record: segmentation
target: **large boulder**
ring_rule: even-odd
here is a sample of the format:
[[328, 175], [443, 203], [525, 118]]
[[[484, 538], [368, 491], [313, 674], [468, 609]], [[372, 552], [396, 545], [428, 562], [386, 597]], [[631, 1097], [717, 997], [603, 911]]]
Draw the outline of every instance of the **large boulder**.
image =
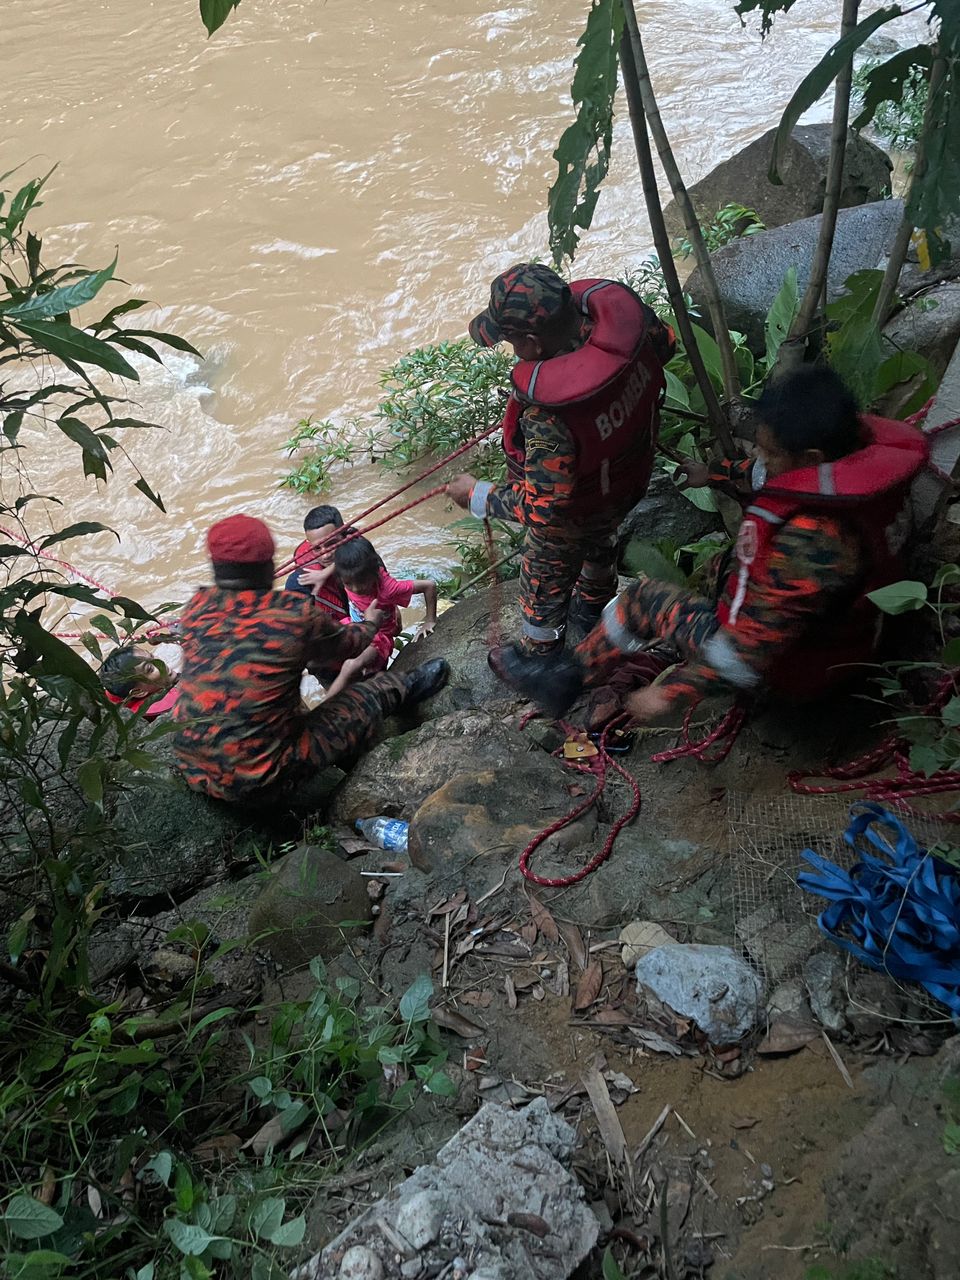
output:
[[252, 907], [249, 918], [249, 937], [288, 969], [305, 964], [316, 956], [330, 958], [338, 953], [358, 927], [370, 920], [372, 903], [364, 880], [356, 869], [329, 851], [304, 845], [273, 864], [271, 879]]
[[[792, 133], [781, 170], [782, 185], [771, 184], [768, 174], [776, 129], [772, 129], [719, 165], [688, 190], [700, 223], [708, 223], [719, 209], [733, 202], [754, 209], [768, 228], [775, 228], [822, 212], [830, 147], [830, 123], [797, 126]], [[881, 200], [890, 189], [892, 164], [886, 153], [852, 129], [848, 134], [840, 202], [841, 207], [851, 207]], [[665, 225], [673, 238], [685, 235], [684, 220], [674, 200], [664, 208]]]
[[941, 380], [960, 338], [960, 282], [949, 280], [908, 298], [905, 304], [884, 326], [883, 333], [893, 350], [906, 350], [920, 353], [930, 362], [935, 380]]
[[[809, 279], [820, 228], [820, 215], [737, 240], [712, 253], [711, 259], [729, 327], [745, 334], [751, 349], [764, 350], [764, 320], [790, 266], [796, 269], [801, 295]], [[843, 294], [844, 281], [856, 271], [876, 268], [885, 264], [904, 210], [900, 200], [886, 200], [839, 211], [827, 283], [829, 301]], [[685, 286], [706, 317], [707, 305], [700, 270], [693, 271]]]
[[[423, 802], [410, 823], [409, 848], [412, 863], [421, 870], [462, 876], [470, 888], [470, 868], [486, 880], [491, 862], [498, 866], [515, 860], [519, 852], [550, 824], [571, 811], [580, 798], [571, 794], [570, 787], [584, 791], [577, 777], [543, 754], [521, 766], [513, 765], [504, 769], [464, 769]], [[588, 844], [596, 830], [597, 816], [592, 807], [579, 820], [550, 837], [544, 846], [544, 853], [567, 851]]]
[[543, 753], [532, 736], [521, 734], [504, 724], [501, 718], [480, 709], [446, 715], [406, 733], [388, 739], [361, 759], [337, 795], [330, 813], [333, 819], [350, 824], [359, 818], [383, 814], [409, 820], [427, 797], [464, 769], [467, 763], [476, 768], [508, 769], [525, 763], [532, 752], [541, 758]]
[[618, 530], [621, 541], [635, 538], [645, 542], [669, 541], [679, 547], [695, 541], [709, 533], [720, 529], [723, 525], [717, 512], [703, 511], [686, 498], [666, 472], [656, 467], [653, 473], [645, 496], [628, 514]]
[[497, 643], [501, 635], [509, 638], [519, 635], [521, 620], [517, 604], [518, 582], [514, 580], [477, 593], [443, 612], [433, 633], [421, 642], [405, 646], [391, 668], [399, 672], [408, 671], [420, 663], [438, 657], [446, 658], [452, 669], [448, 686], [436, 697], [422, 704], [417, 713], [424, 719], [433, 719], [470, 708], [509, 708], [516, 700], [494, 676], [487, 663], [487, 656], [491, 642]]

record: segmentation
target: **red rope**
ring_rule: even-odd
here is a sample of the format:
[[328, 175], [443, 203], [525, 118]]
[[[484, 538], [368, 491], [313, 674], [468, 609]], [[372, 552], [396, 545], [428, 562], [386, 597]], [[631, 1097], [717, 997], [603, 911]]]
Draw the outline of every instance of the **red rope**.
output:
[[[703, 764], [716, 764], [722, 762], [730, 752], [746, 720], [747, 710], [743, 704], [735, 702], [715, 726], [702, 739], [695, 741], [690, 738], [691, 721], [697, 704], [692, 705], [686, 713], [681, 731], [681, 741], [679, 746], [651, 755], [651, 762], [664, 763], [683, 758], [692, 758]], [[716, 748], [713, 754], [709, 754], [712, 748]]]
[[[608, 754], [606, 747], [607, 736], [612, 729], [628, 720], [629, 716], [623, 715], [608, 723], [601, 736], [597, 755], [588, 763], [564, 761], [578, 772], [593, 775], [597, 781], [593, 792], [564, 816], [553, 822], [535, 837], [520, 854], [519, 870], [528, 881], [544, 887], [566, 887], [580, 882], [600, 866], [610, 855], [620, 831], [638, 815], [641, 805], [641, 794], [638, 782], [627, 770]], [[607, 780], [607, 771], [611, 766], [629, 785], [634, 796], [627, 811], [612, 827], [600, 851], [580, 870], [567, 876], [553, 878], [541, 876], [530, 870], [529, 861], [534, 852], [551, 836], [571, 824], [591, 807], [603, 793]], [[560, 721], [560, 725], [568, 735], [577, 732], [572, 726]], [[521, 730], [538, 713], [534, 712], [522, 721]], [[554, 755], [562, 755], [561, 748]]]
[[[451, 452], [425, 471], [372, 505], [348, 522], [352, 527], [358, 525], [360, 521], [467, 452], [501, 428], [499, 422]], [[363, 536], [421, 503], [443, 492], [447, 486], [443, 485], [433, 489], [387, 516], [364, 529], [355, 529], [353, 533], [342, 538], [336, 533], [320, 543], [315, 544], [309, 557], [301, 562], [299, 567], [304, 567], [314, 561], [329, 547], [342, 545], [356, 537]], [[282, 576], [298, 565], [294, 557], [279, 566], [274, 576]]]
[[8, 538], [17, 543], [33, 554], [43, 558], [57, 565], [70, 574], [105, 594], [109, 598], [114, 598], [118, 593], [111, 590], [95, 579], [84, 573], [68, 562], [54, 556], [19, 534], [4, 527], [0, 526], [0, 535]]
[[[843, 765], [827, 767], [815, 773], [796, 770], [788, 774], [788, 784], [795, 793], [806, 795], [833, 795], [860, 792], [863, 799], [895, 803], [904, 811], [914, 816], [934, 817], [951, 822], [960, 822], [960, 812], [948, 811], [935, 814], [927, 813], [903, 802], [909, 799], [926, 797], [960, 790], [960, 771], [941, 770], [929, 776], [910, 768], [907, 744], [898, 734], [892, 733], [873, 749]], [[956, 690], [956, 676], [952, 674], [942, 680], [934, 698], [921, 714], [936, 714]], [[878, 778], [867, 778], [870, 774], [891, 763], [896, 766], [896, 774]], [[814, 784], [806, 780], [817, 777], [836, 780], [829, 784]]]

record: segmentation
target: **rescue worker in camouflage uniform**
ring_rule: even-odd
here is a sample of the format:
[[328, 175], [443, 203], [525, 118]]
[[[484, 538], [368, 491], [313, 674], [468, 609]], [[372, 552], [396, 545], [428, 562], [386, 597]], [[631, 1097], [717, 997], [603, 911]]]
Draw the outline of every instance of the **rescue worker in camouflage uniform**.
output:
[[498, 486], [462, 473], [447, 486], [448, 496], [477, 517], [516, 521], [525, 528], [519, 595], [523, 621], [519, 647], [491, 652], [491, 667], [501, 675], [505, 666], [531, 656], [559, 656], [568, 624], [579, 626], [581, 636], [596, 623], [617, 586], [617, 530], [625, 515], [645, 494], [651, 473], [659, 428], [659, 409], [665, 384], [663, 366], [673, 356], [673, 332], [626, 286], [609, 280], [579, 280], [569, 285], [544, 264], [517, 264], [492, 281], [489, 306], [469, 326], [470, 335], [480, 346], [509, 342], [518, 358], [502, 430], [508, 469], [507, 482]]
[[366, 650], [385, 614], [373, 603], [360, 623], [344, 625], [301, 594], [274, 589], [274, 541], [265, 523], [245, 515], [234, 515], [212, 526], [206, 538], [215, 584], [197, 590], [181, 618], [183, 661], [175, 719], [174, 755], [189, 787], [221, 800], [260, 804], [289, 795], [318, 768], [355, 757], [387, 714], [435, 695], [445, 684], [450, 670], [443, 659], [432, 660], [403, 675], [385, 671], [348, 688], [309, 712], [299, 698], [301, 677], [308, 665], [333, 666]]
[[552, 714], [562, 715], [586, 687], [601, 686], [620, 665], [656, 642], [672, 644], [676, 665], [659, 682], [630, 695], [625, 704], [636, 722], [651, 720], [677, 706], [690, 706], [714, 688], [747, 694], [764, 688], [791, 701], [804, 701], [825, 695], [875, 658], [883, 619], [868, 594], [900, 579], [904, 572], [900, 554], [910, 533], [910, 484], [929, 456], [923, 433], [906, 424], [859, 413], [853, 396], [833, 370], [809, 367], [784, 376], [764, 389], [756, 405], [758, 458], [707, 466], [691, 459], [681, 468], [690, 487], [710, 485], [737, 497], [745, 509], [729, 572], [716, 601], [671, 584], [641, 578], [607, 606], [601, 623], [563, 663], [512, 671], [512, 685]]

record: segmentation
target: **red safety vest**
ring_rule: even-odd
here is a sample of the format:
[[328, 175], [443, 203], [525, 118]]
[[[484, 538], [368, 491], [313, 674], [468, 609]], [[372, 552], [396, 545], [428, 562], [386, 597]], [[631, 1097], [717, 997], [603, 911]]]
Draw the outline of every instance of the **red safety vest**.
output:
[[817, 697], [851, 674], [844, 666], [871, 661], [876, 651], [883, 617], [866, 595], [903, 577], [900, 554], [911, 529], [909, 497], [911, 483], [928, 458], [928, 443], [920, 431], [903, 423], [866, 415], [861, 420], [869, 442], [864, 447], [832, 463], [786, 472], [762, 487], [746, 509], [735, 549], [737, 567], [731, 572], [717, 608], [721, 623], [735, 632], [739, 614], [751, 578], [761, 582], [765, 576], [773, 542], [781, 526], [799, 513], [843, 514], [855, 522], [864, 550], [864, 578], [860, 594], [839, 620], [821, 619], [812, 633], [790, 649], [769, 673], [767, 683], [779, 692], [795, 699]]
[[[314, 601], [339, 620], [349, 617], [349, 606], [345, 592], [339, 578], [334, 574], [320, 587], [318, 593], [311, 592]], [[320, 568], [321, 563], [317, 556], [315, 546], [305, 539], [297, 547], [294, 553], [295, 562], [298, 568]]]
[[561, 511], [573, 519], [597, 515], [599, 505], [617, 520], [645, 494], [652, 470], [659, 426], [659, 409], [665, 387], [663, 364], [650, 340], [651, 312], [628, 287], [609, 280], [589, 279], [571, 283], [573, 299], [593, 323], [587, 341], [575, 351], [540, 361], [518, 361], [511, 374], [514, 387], [503, 421], [503, 443], [511, 482], [523, 482], [525, 451], [520, 419], [527, 405], [537, 405], [556, 412], [572, 432], [577, 448], [577, 470], [574, 489]]

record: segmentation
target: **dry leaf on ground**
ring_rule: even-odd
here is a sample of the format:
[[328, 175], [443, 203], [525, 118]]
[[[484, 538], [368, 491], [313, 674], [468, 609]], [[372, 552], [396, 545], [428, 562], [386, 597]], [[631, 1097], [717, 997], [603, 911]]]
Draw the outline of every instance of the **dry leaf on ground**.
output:
[[440, 916], [445, 915], [457, 910], [467, 900], [467, 893], [465, 888], [462, 888], [450, 898], [438, 904], [429, 911], [427, 919], [431, 919], [436, 916]]
[[560, 934], [554, 917], [536, 896], [532, 894], [527, 894], [534, 922], [542, 936], [549, 942], [556, 943], [560, 941]]
[[810, 1023], [784, 1014], [770, 1023], [767, 1034], [757, 1048], [758, 1054], [765, 1055], [787, 1054], [799, 1051], [808, 1043], [819, 1039], [819, 1031]]
[[589, 1007], [597, 998], [602, 987], [603, 979], [602, 967], [599, 960], [594, 960], [588, 966], [579, 980], [575, 991], [573, 1007], [575, 1011], [581, 1011]]
[[517, 1007], [517, 996], [514, 983], [509, 973], [504, 980], [504, 986], [509, 1008], [514, 1011]]
[[731, 1122], [733, 1128], [740, 1130], [753, 1128], [759, 1122], [759, 1118], [748, 1116], [734, 1117]]
[[482, 990], [466, 991], [458, 996], [461, 1004], [484, 1008], [489, 1007], [494, 997], [490, 991]]
[[441, 1005], [431, 1009], [432, 1020], [439, 1026], [465, 1038], [469, 1039], [485, 1033], [485, 1028], [478, 1024], [473, 1022], [464, 1015], [455, 1010]]
[[588, 962], [587, 950], [580, 929], [574, 924], [560, 921], [558, 928], [562, 939], [571, 959], [581, 972], [586, 969]]
[[231, 1133], [211, 1137], [197, 1145], [192, 1152], [194, 1158], [201, 1162], [209, 1162], [218, 1159], [228, 1159], [233, 1157], [240, 1148], [241, 1140], [239, 1136]]

